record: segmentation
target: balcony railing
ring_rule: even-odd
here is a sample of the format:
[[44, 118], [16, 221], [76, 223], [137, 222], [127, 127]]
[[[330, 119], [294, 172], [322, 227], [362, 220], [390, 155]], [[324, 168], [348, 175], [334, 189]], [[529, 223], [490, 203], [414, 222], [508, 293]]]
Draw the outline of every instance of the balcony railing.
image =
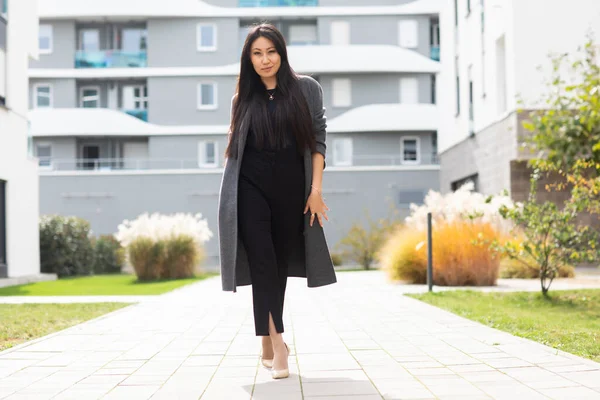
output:
[[432, 46], [430, 52], [430, 58], [436, 61], [440, 61], [440, 47], [438, 46]]
[[129, 110], [124, 109], [123, 112], [139, 119], [146, 122], [148, 121], [148, 110], [139, 109]]
[[129, 51], [113, 50], [87, 51], [80, 50], [76, 52], [75, 61], [75, 68], [125, 68], [130, 67], [132, 68], [147, 67], [147, 55], [146, 51], [141, 51], [133, 52]]
[[[210, 166], [200, 165], [198, 159], [190, 158], [110, 158], [88, 159], [81, 158], [63, 159], [44, 157], [39, 157], [39, 164], [41, 169], [45, 171], [120, 171], [159, 170], [165, 169], [176, 170], [188, 170], [192, 169], [205, 170], [215, 168], [219, 168], [223, 166], [223, 160], [220, 160], [219, 164], [215, 166]], [[351, 165], [339, 163], [337, 164], [332, 160], [327, 162], [332, 166], [337, 167], [382, 166], [415, 166], [438, 165], [439, 161], [438, 156], [434, 154], [425, 156], [422, 153], [417, 161], [405, 160], [400, 156], [373, 155], [373, 156], [356, 155], [352, 157]]]
[[239, 7], [314, 7], [318, 6], [318, 0], [239, 0]]

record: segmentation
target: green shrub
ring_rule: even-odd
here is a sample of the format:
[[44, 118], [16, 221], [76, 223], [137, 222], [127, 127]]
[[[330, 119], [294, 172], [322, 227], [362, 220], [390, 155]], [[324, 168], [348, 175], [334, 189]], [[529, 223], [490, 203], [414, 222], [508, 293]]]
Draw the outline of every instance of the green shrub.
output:
[[[504, 258], [500, 263], [500, 277], [507, 279], [538, 279], [540, 276], [540, 268], [531, 263], [524, 264], [524, 263], [518, 260], [509, 258]], [[571, 278], [575, 276], [575, 267], [560, 265], [557, 270], [557, 277], [562, 278]]]
[[51, 215], [41, 217], [39, 226], [40, 232], [40, 250], [41, 272], [46, 273], [56, 273], [60, 277], [83, 275], [92, 275], [94, 254], [90, 238], [90, 226], [88, 222], [78, 217]]
[[343, 265], [343, 258], [341, 254], [337, 253], [331, 253], [331, 258], [334, 266], [339, 266]]
[[[351, 227], [345, 237], [339, 242], [338, 246], [342, 248], [341, 253], [344, 259], [353, 261], [362, 266], [365, 270], [369, 270], [373, 263], [377, 262], [377, 255], [381, 248], [394, 230], [402, 225], [394, 218], [382, 218], [377, 220], [373, 220], [367, 211], [367, 223], [365, 224], [356, 221]], [[367, 225], [369, 229], [364, 226]]]
[[116, 238], [111, 235], [103, 235], [93, 241], [94, 253], [94, 274], [105, 274], [120, 273], [124, 262], [124, 256], [125, 258], [124, 250]]
[[134, 269], [138, 279], [142, 281], [155, 280], [160, 278], [163, 267], [165, 255], [164, 247], [164, 242], [160, 241], [156, 242], [149, 238], [145, 237], [139, 237], [131, 242], [127, 248], [128, 252], [129, 260]]

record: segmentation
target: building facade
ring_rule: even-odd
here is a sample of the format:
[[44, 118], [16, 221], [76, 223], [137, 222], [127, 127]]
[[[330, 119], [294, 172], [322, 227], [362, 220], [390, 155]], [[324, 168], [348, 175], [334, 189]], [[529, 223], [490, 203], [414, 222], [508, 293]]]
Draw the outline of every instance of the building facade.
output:
[[28, 59], [37, 56], [37, 17], [35, 0], [0, 0], [0, 279], [38, 275], [40, 271], [38, 222], [39, 212], [38, 171], [37, 162], [31, 152], [31, 141], [29, 137], [27, 116], [28, 110]]
[[553, 68], [548, 54], [573, 53], [587, 42], [587, 32], [598, 32], [600, 27], [600, 3], [593, 0], [574, 0], [568, 4], [556, 1], [532, 0], [449, 0], [440, 16], [443, 38], [453, 38], [444, 44], [441, 55], [445, 61], [439, 77], [441, 113], [439, 140], [441, 167], [440, 183], [442, 192], [454, 190], [467, 181], [473, 181], [477, 191], [487, 194], [494, 194], [506, 189], [516, 198], [523, 199], [528, 186], [528, 177], [521, 162], [531, 155], [520, 146], [526, 133], [522, 126], [523, 120], [528, 118], [527, 111], [538, 108], [538, 102], [547, 88], [546, 83]]
[[74, 214], [89, 220], [96, 235], [115, 233], [120, 222], [146, 212], [180, 212], [203, 213], [216, 237], [207, 244], [208, 264], [217, 265], [217, 203], [230, 115], [230, 101], [235, 89], [241, 50], [249, 25], [266, 20], [276, 25], [286, 38], [291, 66], [299, 73], [313, 76], [323, 86], [327, 120], [327, 166], [324, 177], [324, 195], [331, 212], [325, 231], [332, 249], [354, 222], [362, 219], [367, 208], [373, 218], [387, 216], [391, 204], [407, 215], [409, 203], [420, 203], [429, 189], [439, 189], [439, 163], [437, 159], [438, 118], [436, 76], [439, 71], [439, 0], [387, 0], [369, 1], [307, 0], [147, 1], [144, 8], [134, 7], [133, 2], [104, 1], [92, 6], [73, 0], [56, 0], [51, 6], [40, 3], [40, 60], [30, 63], [31, 127], [40, 168], [41, 213]]

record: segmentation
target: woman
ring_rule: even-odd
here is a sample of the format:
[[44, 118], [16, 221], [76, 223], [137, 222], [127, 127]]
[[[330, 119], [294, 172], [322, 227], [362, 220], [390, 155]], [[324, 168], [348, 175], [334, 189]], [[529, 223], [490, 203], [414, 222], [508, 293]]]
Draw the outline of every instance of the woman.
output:
[[236, 291], [237, 286], [252, 284], [254, 318], [256, 335], [262, 337], [262, 364], [272, 368], [273, 379], [289, 377], [288, 360], [289, 350], [282, 337], [284, 330], [282, 318], [287, 277], [306, 277], [308, 287], [319, 287], [337, 282], [323, 230], [323, 220], [328, 220], [327, 211], [321, 192], [326, 150], [326, 127], [321, 86], [312, 77], [297, 75], [289, 65], [285, 41], [281, 33], [271, 24], [262, 24], [252, 28], [247, 37], [242, 51], [240, 73], [235, 95], [232, 100], [230, 133], [226, 154], [226, 163], [221, 185], [219, 204], [219, 232], [222, 286], [225, 291]]

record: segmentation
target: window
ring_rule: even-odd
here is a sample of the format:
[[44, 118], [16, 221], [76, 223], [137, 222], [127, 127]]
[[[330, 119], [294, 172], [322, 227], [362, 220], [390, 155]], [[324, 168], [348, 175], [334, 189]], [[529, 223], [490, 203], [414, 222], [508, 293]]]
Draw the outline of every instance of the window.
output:
[[419, 103], [419, 99], [418, 80], [416, 77], [405, 77], [400, 79], [400, 102], [406, 104], [415, 104]]
[[6, 82], [7, 76], [6, 59], [5, 52], [0, 45], [0, 106], [6, 106]]
[[289, 44], [294, 45], [318, 44], [317, 33], [317, 25], [292, 25], [289, 29]]
[[43, 24], [39, 26], [39, 50], [40, 54], [47, 54], [52, 53], [53, 49], [53, 30], [52, 25], [47, 25]]
[[130, 52], [137, 53], [141, 51], [145, 51], [147, 48], [147, 29], [142, 29], [128, 28], [122, 30], [120, 47], [119, 48], [126, 52]]
[[480, 4], [481, 22], [481, 31], [482, 33], [485, 32], [485, 4], [484, 0], [480, 0]]
[[349, 45], [351, 37], [350, 36], [350, 23], [347, 21], [332, 21], [331, 26], [331, 45]]
[[7, 277], [6, 264], [7, 266], [7, 256], [6, 251], [7, 245], [6, 234], [7, 230], [6, 207], [6, 181], [0, 179], [0, 268], [5, 269], [0, 271], [0, 278]]
[[400, 20], [399, 23], [399, 46], [406, 48], [418, 48], [418, 24], [416, 20]]
[[53, 107], [53, 99], [52, 86], [49, 84], [38, 84], [34, 86], [34, 108], [49, 108]]
[[468, 70], [469, 88], [469, 135], [474, 134], [474, 93], [472, 73], [473, 66], [471, 65], [470, 65]]
[[455, 22], [455, 26], [458, 26], [458, 0], [454, 0], [454, 12]]
[[437, 102], [437, 78], [435, 74], [434, 74], [432, 75], [431, 76], [431, 104], [436, 104]]
[[100, 88], [92, 86], [80, 87], [80, 108], [100, 108]]
[[507, 109], [506, 76], [506, 60], [505, 41], [505, 37], [503, 36], [496, 40], [496, 66], [497, 88], [497, 102], [498, 100], [497, 107], [498, 113], [504, 113]]
[[82, 29], [80, 32], [80, 50], [87, 51], [91, 52], [100, 50], [100, 35], [98, 29]]
[[461, 108], [460, 105], [460, 85], [459, 64], [459, 59], [460, 58], [456, 57], [455, 62], [455, 70], [456, 90], [456, 116], [460, 115]]
[[197, 51], [215, 51], [217, 47], [217, 28], [215, 24], [197, 24]]
[[471, 185], [472, 189], [472, 191], [477, 192], [479, 184], [478, 183], [478, 174], [474, 174], [474, 175], [469, 176], [453, 182], [451, 184], [451, 191], [455, 191], [459, 189], [464, 185]]
[[198, 86], [198, 109], [217, 109], [217, 88], [215, 83], [200, 83]]
[[199, 167], [204, 168], [213, 168], [218, 167], [218, 143], [215, 141], [200, 141], [198, 148], [198, 163]]
[[401, 139], [401, 144], [402, 164], [416, 164], [420, 163], [419, 138], [417, 137], [406, 137]]
[[335, 107], [347, 107], [351, 106], [351, 79], [333, 79], [332, 84], [333, 99], [332, 104]]
[[36, 156], [39, 160], [39, 166], [43, 168], [52, 168], [52, 159], [51, 161], [52, 153], [52, 148], [50, 144], [46, 144], [38, 143], [36, 146]]
[[353, 143], [351, 138], [335, 138], [333, 141], [333, 164], [336, 166], [352, 166], [353, 147]]

